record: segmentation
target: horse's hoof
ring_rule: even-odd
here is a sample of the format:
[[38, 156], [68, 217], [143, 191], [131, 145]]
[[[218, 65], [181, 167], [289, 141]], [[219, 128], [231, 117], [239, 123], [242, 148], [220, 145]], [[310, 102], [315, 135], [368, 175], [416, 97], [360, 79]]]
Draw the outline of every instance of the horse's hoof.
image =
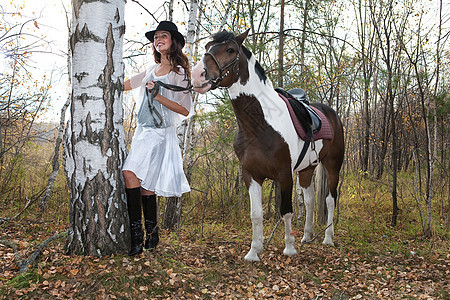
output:
[[309, 239], [305, 237], [303, 237], [301, 241], [302, 244], [307, 244], [311, 243], [311, 239]]
[[257, 254], [257, 251], [256, 251], [252, 249], [248, 252], [248, 254], [243, 258], [247, 261], [253, 262], [256, 261], [260, 261], [260, 260]]
[[293, 256], [297, 254], [297, 250], [293, 247], [288, 247], [290, 248], [285, 248], [283, 252], [283, 254], [289, 256]]
[[334, 246], [334, 241], [333, 243], [332, 239], [329, 239], [325, 238], [322, 243], [322, 244], [327, 245]]

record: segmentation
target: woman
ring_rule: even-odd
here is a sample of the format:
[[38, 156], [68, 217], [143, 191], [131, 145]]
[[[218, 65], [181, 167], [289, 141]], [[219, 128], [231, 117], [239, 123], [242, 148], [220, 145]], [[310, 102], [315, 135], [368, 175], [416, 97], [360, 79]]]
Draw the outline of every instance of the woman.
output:
[[[154, 249], [158, 243], [159, 239], [157, 223], [157, 214], [156, 195], [167, 197], [179, 197], [184, 193], [189, 192], [190, 188], [184, 173], [181, 154], [176, 133], [176, 127], [182, 116], [188, 116], [191, 109], [191, 96], [189, 92], [174, 92], [161, 87], [154, 91], [155, 81], [185, 87], [189, 85], [190, 75], [188, 58], [182, 52], [185, 41], [174, 23], [167, 21], [161, 21], [156, 29], [145, 33], [146, 37], [152, 42], [154, 56], [156, 64], [151, 66], [145, 71], [124, 82], [124, 90], [128, 91], [135, 88], [140, 88], [137, 118], [137, 127], [134, 135], [129, 154], [124, 164], [122, 171], [125, 182], [131, 233], [131, 249], [128, 255], [133, 256], [141, 253], [144, 248], [150, 250]], [[142, 209], [144, 213], [146, 237], [143, 245], [143, 233], [141, 221]]]

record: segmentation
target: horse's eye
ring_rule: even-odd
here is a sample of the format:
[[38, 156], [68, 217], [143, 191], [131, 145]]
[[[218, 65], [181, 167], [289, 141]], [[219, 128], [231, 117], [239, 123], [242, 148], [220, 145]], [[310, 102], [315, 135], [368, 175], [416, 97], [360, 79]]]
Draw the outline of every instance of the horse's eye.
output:
[[227, 51], [229, 54], [232, 54], [236, 51], [232, 48], [228, 48]]

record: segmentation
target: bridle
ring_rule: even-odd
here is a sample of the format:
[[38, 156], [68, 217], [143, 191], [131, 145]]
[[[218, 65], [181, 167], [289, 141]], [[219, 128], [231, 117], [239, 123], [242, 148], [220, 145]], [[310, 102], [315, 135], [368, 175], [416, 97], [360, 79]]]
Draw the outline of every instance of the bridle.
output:
[[[221, 44], [228, 42], [228, 41], [223, 42], [212, 45], [209, 49], [204, 55], [204, 56], [208, 55], [212, 58], [219, 70], [219, 77], [209, 80], [209, 81], [212, 85], [211, 89], [212, 89], [216, 88], [225, 77], [228, 76], [231, 68], [237, 66], [237, 72], [239, 72], [239, 63], [238, 65], [240, 54], [240, 48], [236, 41], [232, 40], [230, 41], [234, 42], [237, 47], [237, 54], [234, 60], [233, 60], [222, 68], [220, 64], [216, 57], [210, 52], [213, 47], [218, 45]], [[231, 83], [227, 88], [231, 86], [233, 84]]]

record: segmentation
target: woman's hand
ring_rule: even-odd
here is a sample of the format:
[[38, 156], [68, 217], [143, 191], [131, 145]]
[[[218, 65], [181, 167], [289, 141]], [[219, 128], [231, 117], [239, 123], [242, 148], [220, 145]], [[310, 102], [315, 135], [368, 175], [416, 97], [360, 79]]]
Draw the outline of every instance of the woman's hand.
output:
[[152, 90], [154, 88], [155, 84], [153, 80], [151, 81], [149, 81], [146, 85], [146, 87], [148, 90]]
[[[158, 94], [153, 97], [153, 99], [157, 101], [171, 110], [179, 114], [186, 116], [189, 114], [189, 111], [185, 108], [179, 104], [173, 101], [166, 98], [159, 94]], [[149, 81], [146, 85], [147, 89], [151, 90], [155, 87], [155, 83], [153, 81]]]
[[151, 93], [151, 94], [154, 100], [155, 99], [159, 101], [157, 98], [157, 97], [161, 95], [159, 95], [159, 87], [156, 87], [156, 86], [153, 80], [148, 82], [147, 81], [146, 87]]

